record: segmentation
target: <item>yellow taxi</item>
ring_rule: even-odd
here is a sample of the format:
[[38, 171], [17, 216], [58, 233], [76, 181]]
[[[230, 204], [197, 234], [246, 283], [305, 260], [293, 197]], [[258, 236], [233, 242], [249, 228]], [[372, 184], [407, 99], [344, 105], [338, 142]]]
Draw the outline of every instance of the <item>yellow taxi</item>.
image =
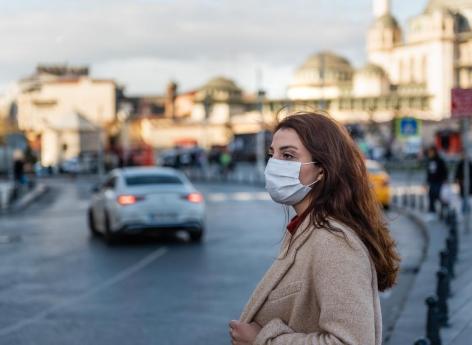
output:
[[370, 182], [373, 189], [375, 195], [380, 204], [387, 210], [390, 206], [390, 178], [388, 174], [380, 163], [372, 160], [366, 160], [366, 165]]

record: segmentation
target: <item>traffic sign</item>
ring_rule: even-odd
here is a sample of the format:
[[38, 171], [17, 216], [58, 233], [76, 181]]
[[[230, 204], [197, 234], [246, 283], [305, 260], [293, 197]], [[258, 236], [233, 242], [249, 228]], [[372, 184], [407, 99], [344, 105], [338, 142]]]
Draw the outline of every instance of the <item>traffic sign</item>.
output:
[[472, 115], [472, 89], [468, 89], [454, 88], [451, 92], [451, 114], [452, 118], [456, 118], [471, 117]]
[[397, 136], [403, 138], [412, 137], [416, 137], [420, 136], [421, 132], [421, 121], [415, 118], [411, 117], [404, 117], [397, 120], [397, 124], [396, 128]]

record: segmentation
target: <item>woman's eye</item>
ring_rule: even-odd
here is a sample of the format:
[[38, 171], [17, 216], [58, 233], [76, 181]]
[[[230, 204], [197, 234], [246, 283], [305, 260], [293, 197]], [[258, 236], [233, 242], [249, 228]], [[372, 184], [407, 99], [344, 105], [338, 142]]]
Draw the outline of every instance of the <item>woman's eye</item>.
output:
[[273, 156], [273, 154], [271, 153], [269, 153], [267, 154], [269, 158], [272, 158]]
[[284, 159], [293, 159], [294, 157], [293, 155], [286, 153], [283, 154]]

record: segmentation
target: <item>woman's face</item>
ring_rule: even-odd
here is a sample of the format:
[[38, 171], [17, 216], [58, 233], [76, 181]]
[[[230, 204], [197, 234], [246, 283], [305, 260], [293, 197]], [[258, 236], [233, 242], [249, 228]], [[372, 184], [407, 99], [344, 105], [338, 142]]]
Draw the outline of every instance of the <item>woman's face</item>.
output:
[[[268, 153], [274, 158], [280, 160], [284, 160], [304, 163], [313, 162], [311, 155], [307, 149], [302, 143], [296, 131], [290, 128], [284, 128], [279, 130], [274, 134], [271, 146]], [[301, 166], [299, 179], [303, 185], [308, 185], [317, 180], [322, 172], [322, 168], [314, 164], [307, 164]]]

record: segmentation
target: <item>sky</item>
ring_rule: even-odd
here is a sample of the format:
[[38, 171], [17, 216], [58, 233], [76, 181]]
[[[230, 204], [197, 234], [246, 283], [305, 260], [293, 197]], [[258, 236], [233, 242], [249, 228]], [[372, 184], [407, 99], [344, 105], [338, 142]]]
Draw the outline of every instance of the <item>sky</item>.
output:
[[[365, 43], [366, 31], [373, 20], [371, 0], [124, 0], [0, 0], [0, 95], [16, 80], [32, 74], [38, 63], [64, 63], [90, 66], [92, 76], [99, 78], [111, 78], [124, 85], [127, 95], [164, 93], [166, 84], [172, 79], [178, 83], [180, 92], [197, 88], [213, 77], [224, 76], [233, 79], [246, 91], [251, 92], [262, 86], [271, 97], [283, 97], [295, 71], [310, 55], [323, 50], [330, 50], [348, 58], [358, 68], [366, 62]], [[420, 14], [428, 0], [392, 0], [392, 12], [404, 26], [409, 17]]]

